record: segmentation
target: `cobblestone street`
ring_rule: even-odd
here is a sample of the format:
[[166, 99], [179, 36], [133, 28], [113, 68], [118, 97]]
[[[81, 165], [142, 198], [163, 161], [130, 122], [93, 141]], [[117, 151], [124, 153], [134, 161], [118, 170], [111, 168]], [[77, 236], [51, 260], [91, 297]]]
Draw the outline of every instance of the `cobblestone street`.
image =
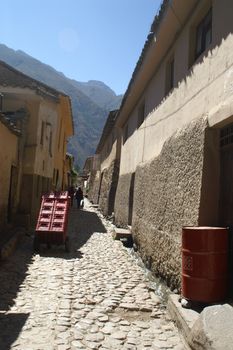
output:
[[184, 346], [173, 323], [169, 318], [159, 298], [151, 288], [145, 273], [119, 241], [113, 241], [111, 233], [112, 225], [101, 217], [87, 202], [84, 210], [71, 209], [68, 229], [71, 242], [71, 253], [66, 253], [63, 246], [48, 248], [42, 245], [40, 254], [33, 255], [32, 248], [32, 237], [26, 237], [21, 243], [14, 255], [0, 265], [0, 349], [40, 350], [97, 349], [168, 349], [183, 350]]

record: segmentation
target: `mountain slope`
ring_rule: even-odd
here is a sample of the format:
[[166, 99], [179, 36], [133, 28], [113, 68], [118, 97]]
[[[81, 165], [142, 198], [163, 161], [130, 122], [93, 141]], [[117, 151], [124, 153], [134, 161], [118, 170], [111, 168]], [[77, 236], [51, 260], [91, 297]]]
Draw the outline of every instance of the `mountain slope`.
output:
[[102, 108], [106, 109], [107, 110], [113, 110], [118, 108], [123, 96], [121, 95], [116, 95], [115, 92], [102, 82], [93, 80], [91, 80], [87, 82], [78, 82], [74, 80], [73, 79], [73, 84], [86, 95], [98, 105]]
[[75, 131], [75, 135], [69, 140], [68, 151], [75, 156], [75, 163], [81, 168], [86, 158], [94, 153], [109, 111], [119, 107], [122, 97], [117, 95], [107, 86], [104, 83], [96, 81], [90, 81], [86, 83], [78, 82], [72, 79], [67, 78], [64, 74], [55, 70], [54, 68], [39, 61], [20, 50], [16, 51], [4, 45], [0, 44], [0, 60], [4, 61], [15, 68], [32, 77], [56, 89], [65, 93], [71, 97]]

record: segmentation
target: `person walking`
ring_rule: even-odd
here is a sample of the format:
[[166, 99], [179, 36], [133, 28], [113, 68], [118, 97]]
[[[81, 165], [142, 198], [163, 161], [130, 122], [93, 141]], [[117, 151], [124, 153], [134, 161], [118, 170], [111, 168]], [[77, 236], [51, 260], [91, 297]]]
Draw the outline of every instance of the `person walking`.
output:
[[81, 187], [78, 187], [78, 189], [75, 194], [75, 196], [77, 203], [77, 208], [80, 209], [80, 205], [82, 200], [83, 200], [83, 193]]

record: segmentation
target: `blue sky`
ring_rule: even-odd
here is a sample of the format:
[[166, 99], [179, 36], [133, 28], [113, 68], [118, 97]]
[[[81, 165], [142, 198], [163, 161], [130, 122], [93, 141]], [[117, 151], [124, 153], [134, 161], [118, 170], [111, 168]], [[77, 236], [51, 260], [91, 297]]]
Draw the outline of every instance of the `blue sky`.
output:
[[15, 50], [20, 49], [32, 56], [62, 72], [67, 76], [79, 81], [100, 80], [104, 82], [118, 94], [123, 93], [126, 89], [142, 49], [154, 17], [160, 5], [161, 0], [50, 0], [9, 0], [1, 2], [0, 42]]

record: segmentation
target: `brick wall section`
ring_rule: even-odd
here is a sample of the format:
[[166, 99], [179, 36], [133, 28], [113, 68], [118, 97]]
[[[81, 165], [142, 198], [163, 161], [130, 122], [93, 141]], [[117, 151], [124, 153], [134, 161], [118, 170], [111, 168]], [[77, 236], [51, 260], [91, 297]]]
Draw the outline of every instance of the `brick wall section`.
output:
[[138, 244], [141, 256], [155, 274], [163, 277], [172, 288], [180, 288], [181, 258], [181, 236], [182, 226], [187, 225], [198, 225], [202, 182], [202, 175], [204, 156], [205, 130], [207, 126], [206, 120], [201, 119], [178, 132], [166, 142], [159, 157], [156, 158], [151, 162], [137, 168], [136, 172], [133, 223], [133, 236], [136, 243]]

